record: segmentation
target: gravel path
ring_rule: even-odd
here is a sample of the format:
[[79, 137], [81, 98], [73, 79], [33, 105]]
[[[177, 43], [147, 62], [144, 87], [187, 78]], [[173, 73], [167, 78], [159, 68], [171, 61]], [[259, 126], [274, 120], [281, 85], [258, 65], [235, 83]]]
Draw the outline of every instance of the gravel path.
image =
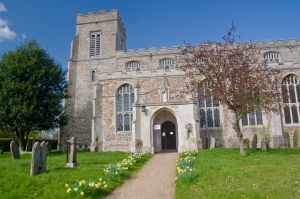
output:
[[129, 180], [125, 182], [122, 186], [116, 189], [112, 194], [107, 197], [107, 199], [173, 199], [175, 191], [175, 182], [176, 168], [177, 153], [161, 153], [155, 155], [150, 159], [138, 173]]

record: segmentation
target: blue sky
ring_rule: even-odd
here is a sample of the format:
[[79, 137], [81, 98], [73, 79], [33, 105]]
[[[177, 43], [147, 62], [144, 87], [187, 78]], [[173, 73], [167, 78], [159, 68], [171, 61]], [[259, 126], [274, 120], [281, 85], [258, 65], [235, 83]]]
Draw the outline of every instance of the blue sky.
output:
[[26, 39], [35, 39], [65, 68], [66, 68], [70, 50], [70, 43], [75, 34], [76, 13], [86, 13], [92, 11], [118, 9], [125, 24], [127, 31], [127, 48], [132, 49], [180, 45], [186, 42], [192, 44], [200, 43], [210, 40], [220, 40], [230, 26], [231, 22], [234, 21], [242, 40], [253, 40], [300, 39], [300, 1], [296, 0], [222, 0], [125, 0], [0, 0], [0, 55], [10, 50], [12, 50]]

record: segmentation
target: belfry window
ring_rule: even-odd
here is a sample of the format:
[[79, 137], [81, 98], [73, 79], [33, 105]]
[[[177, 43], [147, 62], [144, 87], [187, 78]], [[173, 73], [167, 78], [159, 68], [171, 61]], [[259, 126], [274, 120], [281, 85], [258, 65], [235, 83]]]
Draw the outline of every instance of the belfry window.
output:
[[200, 128], [207, 128], [220, 127], [220, 117], [219, 102], [216, 98], [212, 97], [211, 97], [204, 99], [204, 98], [200, 91], [199, 94], [199, 99], [200, 117]]
[[101, 36], [100, 32], [94, 32], [90, 34], [90, 57], [99, 56], [100, 56], [100, 54], [101, 48], [100, 50], [101, 44]]
[[263, 56], [265, 61], [268, 63], [278, 63], [279, 61], [279, 53], [277, 52], [265, 52]]
[[132, 117], [132, 105], [134, 101], [134, 90], [132, 86], [128, 84], [123, 84], [122, 86], [118, 88], [116, 95], [116, 127], [117, 131], [131, 131]]
[[166, 59], [161, 59], [159, 62], [159, 64], [160, 68], [168, 70], [169, 69], [175, 65], [175, 61], [174, 60], [169, 58], [164, 58]]
[[141, 69], [141, 65], [139, 61], [129, 61], [131, 62], [127, 62], [125, 68], [126, 66], [126, 71], [140, 71]]
[[294, 75], [288, 75], [283, 79], [282, 84], [282, 92], [283, 106], [283, 110], [285, 122], [285, 124], [299, 124], [300, 101], [300, 83], [298, 78]]

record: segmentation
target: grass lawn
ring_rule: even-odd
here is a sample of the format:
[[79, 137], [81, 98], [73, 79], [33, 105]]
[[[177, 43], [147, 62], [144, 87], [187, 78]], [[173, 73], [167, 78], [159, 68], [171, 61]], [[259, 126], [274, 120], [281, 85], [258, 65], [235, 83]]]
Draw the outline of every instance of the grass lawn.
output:
[[276, 149], [266, 152], [250, 150], [246, 157], [240, 157], [238, 149], [216, 149], [212, 150], [201, 151], [196, 157], [194, 165], [198, 176], [190, 182], [179, 180], [176, 183], [176, 198], [192, 199], [199, 198], [285, 198], [300, 198], [300, 150], [286, 149]]
[[[56, 198], [54, 199], [71, 198], [66, 192], [65, 184], [71, 184], [79, 180], [96, 179], [104, 176], [104, 165], [110, 163], [116, 163], [128, 156], [128, 153], [118, 152], [92, 153], [93, 152], [78, 152], [77, 156], [77, 160], [79, 164], [75, 169], [65, 168], [66, 155], [60, 152], [53, 152], [48, 158], [47, 173], [41, 174], [31, 177], [29, 175], [30, 169], [31, 155], [29, 154], [22, 155], [21, 160], [12, 160], [10, 153], [6, 152], [4, 155], [0, 155], [0, 198], [8, 199], [13, 198], [17, 199], [22, 198]], [[146, 155], [143, 159], [125, 173], [127, 174], [123, 177], [118, 177], [111, 182], [112, 187], [105, 193], [98, 198], [100, 198], [109, 193], [116, 187], [120, 185], [126, 178], [128, 178], [140, 168], [141, 168], [144, 162], [150, 158], [150, 155]]]

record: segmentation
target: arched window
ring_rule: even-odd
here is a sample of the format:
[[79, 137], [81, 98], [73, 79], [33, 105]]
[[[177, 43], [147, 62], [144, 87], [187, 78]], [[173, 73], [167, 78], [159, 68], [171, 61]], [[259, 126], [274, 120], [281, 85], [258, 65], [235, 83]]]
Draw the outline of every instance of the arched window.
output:
[[125, 67], [126, 69], [126, 71], [140, 71], [141, 69], [141, 65], [139, 61], [129, 61], [131, 62], [127, 62]]
[[299, 120], [300, 96], [300, 85], [299, 78], [292, 74], [285, 77], [282, 82], [282, 97], [284, 105], [283, 109], [285, 121], [285, 124], [299, 124]]
[[219, 102], [217, 99], [212, 97], [204, 99], [204, 98], [201, 92], [199, 92], [199, 99], [200, 117], [200, 128], [207, 128], [220, 127], [220, 119]]
[[96, 56], [100, 56], [101, 35], [100, 32], [92, 32], [90, 35], [90, 56], [92, 57]]
[[278, 63], [280, 58], [279, 53], [277, 52], [265, 52], [263, 56], [265, 61], [268, 63], [273, 63], [271, 62], [275, 63], [274, 62]]
[[134, 101], [134, 90], [132, 86], [128, 84], [123, 84], [122, 86], [118, 88], [116, 95], [116, 127], [117, 131], [131, 131], [132, 117], [132, 105]]
[[169, 58], [163, 58], [165, 59], [161, 59], [159, 62], [159, 67], [163, 69], [167, 69], [167, 70], [174, 66], [175, 65], [175, 61], [173, 59]]

